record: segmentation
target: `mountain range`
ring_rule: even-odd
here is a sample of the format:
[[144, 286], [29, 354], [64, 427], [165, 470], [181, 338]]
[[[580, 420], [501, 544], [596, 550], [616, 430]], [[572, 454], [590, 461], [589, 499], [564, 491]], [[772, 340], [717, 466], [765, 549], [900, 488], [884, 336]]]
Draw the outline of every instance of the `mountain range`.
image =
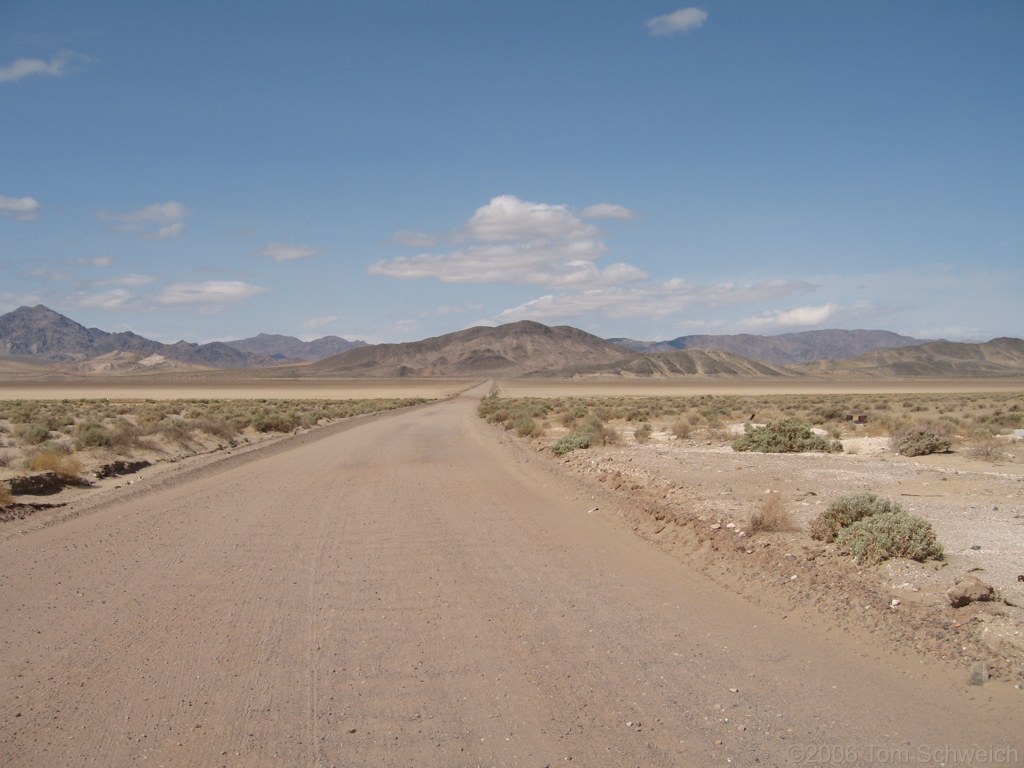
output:
[[79, 373], [130, 373], [200, 369], [250, 369], [253, 376], [263, 367], [268, 375], [298, 377], [519, 377], [523, 376], [663, 378], [698, 377], [764, 378], [809, 377], [983, 377], [1024, 375], [1024, 340], [1003, 337], [983, 344], [925, 341], [884, 331], [856, 330], [827, 330], [769, 336], [687, 336], [664, 342], [643, 342], [626, 339], [605, 340], [576, 328], [523, 321], [495, 327], [480, 326], [414, 342], [372, 345], [330, 335], [307, 343], [293, 337], [267, 334], [230, 342], [162, 344], [130, 332], [111, 333], [83, 326], [45, 306], [19, 308], [0, 317], [0, 359], [9, 373], [44, 364]]
[[30, 358], [37, 361], [81, 363], [83, 369], [108, 372], [138, 368], [150, 370], [187, 367], [244, 368], [320, 359], [366, 343], [361, 341], [349, 341], [336, 336], [328, 336], [309, 342], [286, 336], [263, 334], [242, 340], [201, 344], [180, 341], [173, 344], [157, 342], [131, 332], [110, 332], [84, 326], [42, 305], [21, 307], [0, 317], [0, 355]]

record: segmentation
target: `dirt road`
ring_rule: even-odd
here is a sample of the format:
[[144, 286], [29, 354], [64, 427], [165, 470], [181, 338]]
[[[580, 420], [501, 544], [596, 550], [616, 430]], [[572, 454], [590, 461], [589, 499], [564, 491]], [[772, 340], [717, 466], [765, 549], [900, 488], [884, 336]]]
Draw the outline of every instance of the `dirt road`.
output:
[[384, 416], [226, 461], [61, 523], [0, 542], [0, 766], [539, 766], [567, 764], [597, 766], [1012, 764], [1024, 755], [1024, 698], [1012, 686], [967, 686], [963, 677], [813, 625], [777, 618], [724, 591], [607, 517], [589, 513], [590, 498], [475, 417], [477, 391], [449, 401]]

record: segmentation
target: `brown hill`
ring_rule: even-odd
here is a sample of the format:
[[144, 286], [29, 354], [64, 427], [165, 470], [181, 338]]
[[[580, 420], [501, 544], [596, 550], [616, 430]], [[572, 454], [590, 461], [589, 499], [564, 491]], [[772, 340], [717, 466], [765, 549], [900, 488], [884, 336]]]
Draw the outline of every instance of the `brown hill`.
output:
[[627, 378], [721, 377], [732, 378], [794, 377], [804, 375], [785, 367], [760, 362], [719, 350], [692, 349], [657, 353], [636, 355], [631, 358], [606, 364], [568, 368], [562, 374], [576, 376], [617, 376]]
[[719, 335], [692, 335], [679, 337], [669, 341], [649, 342], [626, 339], [609, 339], [638, 352], [649, 353], [688, 349], [719, 350], [750, 359], [780, 365], [790, 365], [825, 360], [835, 360], [857, 356], [876, 350], [923, 344], [927, 341], [880, 330], [855, 330], [828, 329], [787, 333], [769, 336], [749, 334]]
[[836, 375], [912, 377], [949, 377], [958, 378], [1024, 376], [1024, 340], [1006, 337], [979, 344], [942, 341], [926, 343], [918, 346], [876, 351], [844, 360], [821, 361], [796, 367], [801, 371], [814, 375]]
[[355, 348], [301, 368], [306, 375], [323, 376], [393, 377], [398, 376], [500, 376], [553, 375], [571, 366], [600, 365], [635, 357], [630, 351], [585, 332], [568, 326], [549, 327], [531, 320], [494, 327], [477, 327], [416, 342], [372, 345]]

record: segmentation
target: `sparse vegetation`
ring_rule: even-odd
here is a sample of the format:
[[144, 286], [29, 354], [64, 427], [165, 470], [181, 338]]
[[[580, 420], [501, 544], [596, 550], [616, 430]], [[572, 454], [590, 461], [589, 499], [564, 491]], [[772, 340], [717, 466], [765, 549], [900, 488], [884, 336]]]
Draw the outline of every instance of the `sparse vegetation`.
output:
[[901, 455], [909, 457], [948, 452], [952, 445], [952, 441], [948, 436], [945, 429], [932, 425], [916, 425], [908, 428], [895, 437], [893, 441], [893, 448]]
[[[84, 466], [98, 466], [112, 455], [131, 456], [143, 451], [152, 453], [197, 452], [235, 444], [247, 434], [288, 432], [326, 422], [426, 402], [421, 398], [375, 398], [343, 400], [212, 400], [204, 399], [111, 401], [106, 399], [24, 400], [0, 401], [0, 431], [3, 435], [3, 445], [14, 452], [0, 454], [0, 468], [7, 469], [17, 466], [27, 471], [51, 471], [66, 477], [78, 476]], [[73, 455], [72, 446], [80, 452]]]
[[638, 443], [646, 443], [650, 439], [652, 432], [652, 427], [650, 423], [644, 422], [641, 426], [634, 430], [633, 434], [634, 440]]
[[9, 487], [5, 482], [0, 482], [0, 507], [8, 505], [13, 502], [13, 496]]
[[590, 438], [588, 434], [572, 434], [566, 435], [558, 439], [554, 444], [551, 449], [554, 454], [560, 456], [573, 451], [581, 449], [587, 449], [590, 445]]
[[750, 517], [748, 528], [750, 533], [784, 532], [796, 530], [797, 526], [794, 517], [779, 494], [771, 493], [766, 496], [757, 509]]
[[836, 538], [836, 548], [839, 553], [853, 556], [859, 564], [876, 564], [893, 557], [903, 557], [919, 561], [943, 558], [943, 550], [930, 523], [922, 518], [910, 515], [900, 508], [864, 518], [843, 529]]
[[83, 470], [82, 462], [78, 457], [66, 452], [50, 449], [52, 450], [42, 450], [32, 454], [26, 459], [26, 469], [37, 472], [52, 472], [62, 479], [69, 480], [74, 480], [79, 478]]
[[854, 523], [874, 515], [904, 511], [899, 504], [870, 493], [863, 493], [838, 498], [830, 503], [828, 507], [810, 522], [810, 533], [812, 538], [827, 542], [833, 542], [840, 532]]
[[733, 442], [732, 446], [735, 451], [752, 451], [768, 453], [789, 453], [813, 451], [824, 452], [842, 452], [842, 444], [815, 434], [807, 424], [793, 419], [786, 419], [776, 422], [771, 422], [763, 427], [748, 428], [744, 435]]

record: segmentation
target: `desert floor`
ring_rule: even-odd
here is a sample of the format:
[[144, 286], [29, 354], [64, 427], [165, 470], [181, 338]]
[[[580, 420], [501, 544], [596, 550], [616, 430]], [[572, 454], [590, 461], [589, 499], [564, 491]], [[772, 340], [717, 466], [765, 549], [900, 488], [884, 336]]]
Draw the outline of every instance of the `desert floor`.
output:
[[[907, 589], [902, 612], [874, 603], [879, 575], [931, 594], [930, 570], [863, 574], [783, 538], [749, 555], [720, 524], [762, 483], [750, 463], [699, 444], [656, 477], [659, 445], [650, 445], [650, 460], [587, 451], [563, 461], [478, 419], [475, 410], [488, 384], [457, 397], [163, 466], [136, 482], [76, 491], [69, 506], [3, 525], [0, 531], [0, 765], [509, 765], [577, 765], [1014, 764], [1024, 753], [1024, 692], [1010, 680], [968, 686], [965, 659], [943, 656], [951, 640], [977, 638], [945, 625]], [[794, 462], [763, 465], [776, 486], [813, 504], [828, 478]], [[825, 467], [833, 476], [862, 473], [852, 486], [892, 465], [866, 453]], [[891, 481], [913, 495], [933, 487], [924, 461]], [[1008, 471], [1004, 496], [995, 506], [1021, 507], [1020, 477]], [[945, 624], [978, 624], [975, 611]], [[847, 604], [826, 600], [822, 592], [853, 596]], [[870, 620], [850, 621], [854, 610], [872, 614]], [[937, 636], [914, 644], [915, 631]], [[968, 492], [989, 488], [983, 476]]]

